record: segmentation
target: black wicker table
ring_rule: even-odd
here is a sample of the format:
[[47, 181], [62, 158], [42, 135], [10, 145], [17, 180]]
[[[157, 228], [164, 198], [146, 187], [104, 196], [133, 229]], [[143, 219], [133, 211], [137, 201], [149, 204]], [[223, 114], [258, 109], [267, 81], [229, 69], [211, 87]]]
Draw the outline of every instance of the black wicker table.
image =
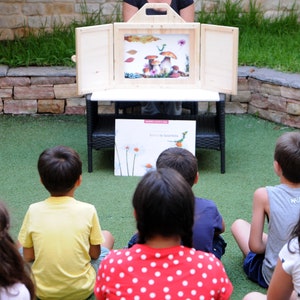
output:
[[[219, 94], [219, 99], [216, 103], [216, 112], [212, 113], [198, 114], [198, 110], [192, 105], [191, 113], [187, 115], [175, 116], [156, 116], [160, 119], [185, 120], [196, 120], [196, 148], [212, 149], [220, 151], [220, 167], [221, 173], [225, 173], [225, 94]], [[87, 131], [88, 168], [88, 172], [93, 172], [93, 150], [99, 150], [107, 148], [114, 148], [115, 140], [115, 119], [119, 118], [136, 119], [154, 118], [156, 117], [142, 115], [134, 113], [126, 114], [128, 113], [119, 114], [117, 108], [115, 114], [98, 114], [98, 100], [92, 100], [91, 94], [86, 94]], [[191, 102], [183, 102], [183, 107], [189, 103]], [[121, 103], [121, 104], [126, 102], [116, 102], [116, 104]], [[131, 101], [129, 105], [133, 105]], [[193, 103], [197, 105], [197, 101]]]

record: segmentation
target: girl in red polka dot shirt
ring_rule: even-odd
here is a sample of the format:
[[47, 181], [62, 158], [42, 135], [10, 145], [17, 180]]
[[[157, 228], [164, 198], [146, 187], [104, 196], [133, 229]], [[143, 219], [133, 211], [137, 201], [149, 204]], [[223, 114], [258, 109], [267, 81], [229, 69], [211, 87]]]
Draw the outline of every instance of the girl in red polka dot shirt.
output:
[[192, 235], [194, 208], [194, 196], [190, 186], [177, 171], [170, 169], [159, 169], [148, 173], [141, 179], [135, 191], [132, 201], [136, 219], [139, 239], [138, 243], [131, 248], [111, 251], [109, 255], [103, 260], [98, 271], [94, 292], [97, 299], [130, 299], [137, 300], [156, 299], [163, 300], [176, 299], [223, 300], [230, 299], [233, 289], [232, 285], [221, 262], [212, 254], [192, 249]]

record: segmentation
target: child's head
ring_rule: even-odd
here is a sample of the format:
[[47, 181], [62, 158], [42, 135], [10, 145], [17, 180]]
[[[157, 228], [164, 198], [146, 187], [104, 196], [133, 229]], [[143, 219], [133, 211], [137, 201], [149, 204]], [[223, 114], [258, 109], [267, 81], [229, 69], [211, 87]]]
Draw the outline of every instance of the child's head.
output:
[[68, 147], [62, 146], [56, 146], [56, 147], [47, 149], [40, 154], [38, 162], [38, 169], [41, 180], [43, 184], [52, 196], [62, 196], [69, 192], [75, 185], [78, 180], [79, 180], [82, 173], [82, 163], [78, 153], [74, 150]]
[[198, 162], [196, 157], [189, 151], [183, 148], [176, 147], [172, 147], [165, 150], [159, 155], [157, 159], [156, 164], [157, 169], [160, 168], [170, 168], [174, 169], [180, 173], [192, 187], [198, 177]]
[[170, 168], [163, 168], [150, 172], [146, 173], [139, 183], [135, 191], [132, 202], [134, 207], [139, 235], [139, 243], [144, 243], [149, 239], [157, 235], [165, 237], [179, 236], [184, 246], [192, 247], [192, 231], [194, 215], [194, 196], [191, 187], [187, 182], [177, 171]]
[[300, 132], [287, 132], [278, 138], [275, 148], [274, 159], [279, 165], [282, 171], [282, 175], [289, 181], [293, 183], [300, 183]]

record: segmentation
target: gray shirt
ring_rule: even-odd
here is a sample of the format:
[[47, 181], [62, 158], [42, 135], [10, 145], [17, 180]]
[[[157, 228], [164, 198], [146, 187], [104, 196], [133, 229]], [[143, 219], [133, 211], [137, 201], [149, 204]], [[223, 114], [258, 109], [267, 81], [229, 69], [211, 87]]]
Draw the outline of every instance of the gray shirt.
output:
[[270, 206], [270, 218], [268, 226], [268, 238], [266, 247], [265, 256], [262, 267], [262, 273], [266, 282], [269, 284], [275, 267], [277, 262], [279, 252], [284, 245], [289, 239], [291, 231], [298, 221], [300, 214], [300, 188], [291, 188], [283, 184], [275, 186], [267, 186], [266, 189], [267, 189]]

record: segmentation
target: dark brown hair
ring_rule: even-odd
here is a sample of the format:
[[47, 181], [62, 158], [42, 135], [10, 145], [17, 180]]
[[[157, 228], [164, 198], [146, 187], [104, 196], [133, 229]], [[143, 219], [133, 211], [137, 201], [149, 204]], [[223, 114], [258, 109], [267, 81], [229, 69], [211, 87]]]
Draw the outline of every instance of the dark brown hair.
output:
[[194, 195], [190, 186], [187, 182], [176, 170], [169, 168], [161, 168], [145, 174], [139, 183], [135, 191], [132, 202], [136, 215], [137, 227], [139, 234], [139, 243], [144, 244], [147, 240], [156, 235], [167, 237], [174, 236], [180, 236], [183, 246], [192, 247], [192, 231], [194, 219]]
[[278, 162], [282, 170], [282, 175], [288, 180], [293, 183], [300, 183], [300, 132], [287, 132], [279, 137], [276, 143], [274, 155], [274, 160]]
[[72, 189], [82, 173], [82, 163], [80, 159], [79, 155], [76, 151], [71, 148], [63, 146], [56, 146], [56, 147], [47, 149], [42, 152], [39, 157], [38, 164], [38, 169], [41, 180], [43, 184], [52, 196], [62, 196], [68, 192]]
[[180, 173], [184, 177], [188, 183], [192, 186], [194, 185], [198, 170], [198, 163], [197, 159], [191, 152], [186, 149], [178, 147], [173, 147], [165, 150], [158, 156], [156, 163], [156, 168], [170, 168], [174, 169]]
[[30, 267], [25, 263], [22, 257], [17, 248], [17, 247], [9, 233], [10, 219], [8, 211], [4, 203], [0, 200], [0, 266], [0, 287], [5, 289], [16, 283], [23, 283], [27, 288], [31, 296], [31, 299], [35, 299], [35, 288], [33, 280], [31, 278], [32, 275], [30, 271]]

